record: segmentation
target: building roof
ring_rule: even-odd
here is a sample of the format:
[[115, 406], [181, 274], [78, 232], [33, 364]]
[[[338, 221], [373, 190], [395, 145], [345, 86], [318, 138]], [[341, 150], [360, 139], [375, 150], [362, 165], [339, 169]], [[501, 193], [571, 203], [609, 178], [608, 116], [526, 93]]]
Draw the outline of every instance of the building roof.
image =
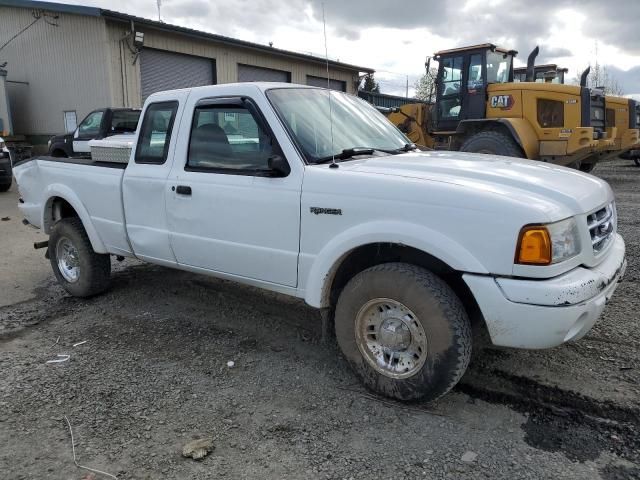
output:
[[[193, 29], [135, 16], [102, 8], [31, 0], [0, 0], [0, 6], [47, 10], [47, 11], [89, 16], [102, 17], [118, 21], [133, 22], [135, 24], [148, 26], [156, 29], [202, 39], [209, 40], [233, 46], [247, 48], [274, 55], [317, 63], [325, 64], [326, 60], [322, 57], [276, 48], [269, 46]], [[374, 69], [349, 64], [332, 60], [328, 60], [329, 65], [333, 67], [368, 73], [373, 73]]]

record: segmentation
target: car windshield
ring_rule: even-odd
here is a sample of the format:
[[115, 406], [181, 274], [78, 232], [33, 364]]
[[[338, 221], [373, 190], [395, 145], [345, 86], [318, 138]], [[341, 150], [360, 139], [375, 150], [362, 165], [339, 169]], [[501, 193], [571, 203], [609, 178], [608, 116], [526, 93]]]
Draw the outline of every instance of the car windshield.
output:
[[368, 103], [354, 96], [324, 89], [304, 88], [269, 89], [267, 96], [309, 163], [317, 163], [334, 155], [340, 155], [344, 150], [361, 148], [392, 151], [401, 149], [411, 142], [379, 112]]

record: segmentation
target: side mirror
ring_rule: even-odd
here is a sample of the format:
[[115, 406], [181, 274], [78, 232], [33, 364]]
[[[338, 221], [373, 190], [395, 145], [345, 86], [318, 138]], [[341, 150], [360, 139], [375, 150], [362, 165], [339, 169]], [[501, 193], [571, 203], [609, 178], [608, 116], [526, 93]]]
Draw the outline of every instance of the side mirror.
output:
[[79, 128], [76, 128], [75, 132], [74, 130], [73, 138], [76, 139], [79, 137]]
[[287, 161], [280, 155], [275, 154], [271, 156], [267, 159], [269, 171], [270, 169], [274, 176], [279, 177], [285, 177], [289, 175], [290, 171], [290, 167]]

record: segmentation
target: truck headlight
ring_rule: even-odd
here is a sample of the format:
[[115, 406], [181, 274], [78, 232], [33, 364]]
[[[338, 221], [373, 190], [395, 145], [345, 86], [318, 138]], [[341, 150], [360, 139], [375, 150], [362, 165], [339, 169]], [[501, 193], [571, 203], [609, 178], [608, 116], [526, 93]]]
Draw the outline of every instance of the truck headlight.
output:
[[516, 264], [547, 265], [560, 262], [576, 256], [580, 251], [580, 243], [576, 219], [572, 217], [561, 221], [544, 225], [532, 225], [523, 227], [519, 235], [516, 253]]

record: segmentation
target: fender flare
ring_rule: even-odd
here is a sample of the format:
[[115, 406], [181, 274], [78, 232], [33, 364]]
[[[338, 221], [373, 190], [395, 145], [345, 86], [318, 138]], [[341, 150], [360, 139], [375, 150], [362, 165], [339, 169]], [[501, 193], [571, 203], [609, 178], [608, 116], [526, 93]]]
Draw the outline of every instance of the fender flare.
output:
[[534, 129], [528, 120], [521, 118], [490, 118], [488, 119], [474, 119], [461, 121], [456, 129], [456, 133], [460, 134], [464, 134], [470, 125], [485, 124], [497, 124], [506, 127], [516, 142], [522, 149], [528, 159], [539, 159], [539, 139]]
[[42, 219], [42, 228], [45, 233], [49, 234], [53, 223], [51, 213], [51, 209], [54, 198], [60, 198], [66, 201], [72, 206], [82, 222], [91, 243], [93, 250], [97, 253], [109, 253], [94, 226], [88, 211], [79, 198], [69, 187], [61, 184], [51, 184], [46, 189], [44, 193], [44, 198], [47, 199], [43, 202]]
[[436, 231], [423, 226], [407, 222], [395, 221], [376, 221], [355, 226], [334, 237], [316, 255], [305, 279], [305, 300], [311, 307], [322, 308], [328, 306], [328, 292], [336, 271], [339, 266], [349, 253], [359, 247], [376, 243], [388, 243], [408, 246], [424, 252], [436, 258], [455, 270], [467, 272], [482, 273], [488, 273], [487, 269], [464, 247], [454, 240]]

